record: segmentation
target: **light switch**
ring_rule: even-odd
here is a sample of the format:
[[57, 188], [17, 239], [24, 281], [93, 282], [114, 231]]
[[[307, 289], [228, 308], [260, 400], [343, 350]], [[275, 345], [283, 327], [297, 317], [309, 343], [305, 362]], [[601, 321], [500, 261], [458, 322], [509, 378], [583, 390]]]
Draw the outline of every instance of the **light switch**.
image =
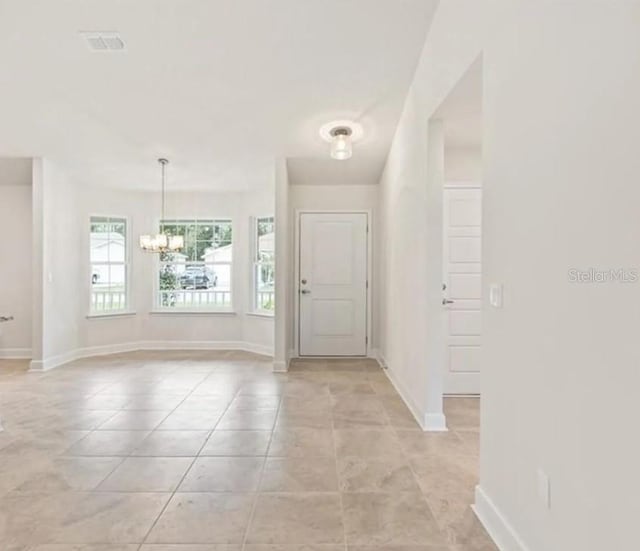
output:
[[490, 305], [496, 308], [502, 308], [503, 304], [503, 284], [491, 284], [489, 288], [489, 299]]

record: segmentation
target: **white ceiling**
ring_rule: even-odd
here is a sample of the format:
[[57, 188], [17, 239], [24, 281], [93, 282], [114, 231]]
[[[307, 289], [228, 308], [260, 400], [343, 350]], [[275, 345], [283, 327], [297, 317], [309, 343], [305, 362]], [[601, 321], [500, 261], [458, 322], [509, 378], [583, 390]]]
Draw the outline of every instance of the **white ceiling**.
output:
[[482, 148], [482, 94], [483, 86], [482, 59], [478, 58], [461, 78], [440, 106], [436, 112], [435, 117], [444, 119], [445, 147], [450, 148], [473, 149]]
[[[47, 156], [65, 163], [77, 176], [102, 185], [142, 188], [158, 185], [157, 156], [171, 158], [171, 178], [180, 188], [249, 189], [271, 180], [273, 157], [289, 157], [292, 183], [377, 183], [437, 0], [64, 0], [0, 0], [0, 156]], [[355, 119], [363, 125], [366, 137], [354, 147], [354, 157], [345, 163], [328, 159], [328, 146], [317, 134], [322, 123], [345, 118]], [[119, 31], [126, 44], [126, 52], [90, 53], [78, 31]]]

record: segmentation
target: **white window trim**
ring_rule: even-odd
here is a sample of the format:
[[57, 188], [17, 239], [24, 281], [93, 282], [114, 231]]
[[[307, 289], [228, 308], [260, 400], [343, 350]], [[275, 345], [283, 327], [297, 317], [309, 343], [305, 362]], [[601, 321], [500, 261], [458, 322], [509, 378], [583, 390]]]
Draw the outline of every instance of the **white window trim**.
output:
[[[258, 249], [258, 244], [257, 225], [259, 219], [270, 218], [274, 219], [274, 232], [275, 230], [275, 214], [263, 214], [265, 215], [252, 216], [250, 222], [250, 274], [250, 284], [249, 288], [250, 292], [249, 302], [251, 309], [247, 314], [252, 316], [273, 318], [275, 314], [274, 310], [261, 309], [257, 307], [257, 289], [256, 268], [259, 264], [257, 259]], [[275, 266], [275, 259], [273, 265]]]
[[[159, 277], [158, 276], [161, 263], [159, 254], [155, 254], [152, 290], [152, 309], [149, 314], [156, 315], [168, 314], [171, 315], [235, 315], [234, 304], [234, 265], [236, 261], [235, 255], [236, 251], [235, 245], [236, 239], [236, 234], [235, 221], [233, 216], [176, 216], [165, 219], [165, 222], [178, 221], [209, 221], [230, 222], [232, 230], [232, 262], [219, 262], [207, 263], [207, 265], [221, 265], [230, 266], [230, 285], [229, 292], [231, 301], [230, 305], [222, 307], [197, 308], [189, 307], [163, 307], [160, 303]], [[161, 220], [160, 218], [155, 218], [155, 226], [159, 231]]]
[[136, 314], [132, 301], [132, 273], [133, 269], [131, 239], [132, 228], [130, 216], [112, 214], [90, 213], [88, 219], [88, 226], [85, 235], [88, 235], [89, 240], [87, 249], [88, 251], [88, 267], [86, 277], [86, 281], [91, 282], [93, 262], [91, 260], [91, 227], [93, 218], [103, 218], [124, 220], [126, 229], [125, 244], [126, 251], [125, 258], [125, 308], [118, 310], [111, 310], [103, 312], [92, 310], [92, 294], [91, 283], [89, 283], [88, 306], [88, 310], [87, 319], [101, 318], [122, 317]]
[[258, 311], [250, 311], [246, 312], [246, 315], [249, 316], [253, 317], [262, 318], [273, 319], [274, 315], [273, 311], [260, 310]]
[[137, 315], [137, 311], [124, 310], [120, 311], [116, 311], [104, 313], [91, 313], [86, 316], [87, 319], [95, 319], [110, 318], [114, 318], [129, 317]]
[[205, 309], [196, 309], [178, 308], [172, 309], [167, 308], [163, 309], [156, 309], [149, 311], [150, 315], [186, 315], [219, 316], [233, 316], [237, 315], [237, 312], [231, 309], [219, 309], [215, 310]]

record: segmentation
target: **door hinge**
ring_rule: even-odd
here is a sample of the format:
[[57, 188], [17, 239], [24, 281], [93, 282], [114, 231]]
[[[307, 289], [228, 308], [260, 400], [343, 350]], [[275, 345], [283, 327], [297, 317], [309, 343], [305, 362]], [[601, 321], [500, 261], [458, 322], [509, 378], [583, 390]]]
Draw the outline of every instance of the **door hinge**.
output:
[[366, 284], [366, 289], [370, 288], [369, 287], [369, 283], [367, 279]]
[[366, 336], [365, 339], [365, 344], [369, 345], [368, 344], [368, 336]]

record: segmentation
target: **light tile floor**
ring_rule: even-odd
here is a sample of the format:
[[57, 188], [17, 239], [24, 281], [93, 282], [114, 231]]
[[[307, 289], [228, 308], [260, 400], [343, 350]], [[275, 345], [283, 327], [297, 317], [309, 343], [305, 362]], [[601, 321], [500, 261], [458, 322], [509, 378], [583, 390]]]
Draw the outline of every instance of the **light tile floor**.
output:
[[496, 549], [470, 510], [477, 477], [479, 413], [477, 400], [469, 398], [446, 399], [446, 410], [451, 432], [423, 434], [378, 365], [370, 360], [296, 361], [288, 374], [272, 374], [270, 362], [258, 356], [234, 352], [141, 352], [83, 360], [46, 373], [29, 373], [25, 362], [0, 360], [0, 416], [6, 430], [0, 434], [0, 550], [5, 551], [491, 551]]

